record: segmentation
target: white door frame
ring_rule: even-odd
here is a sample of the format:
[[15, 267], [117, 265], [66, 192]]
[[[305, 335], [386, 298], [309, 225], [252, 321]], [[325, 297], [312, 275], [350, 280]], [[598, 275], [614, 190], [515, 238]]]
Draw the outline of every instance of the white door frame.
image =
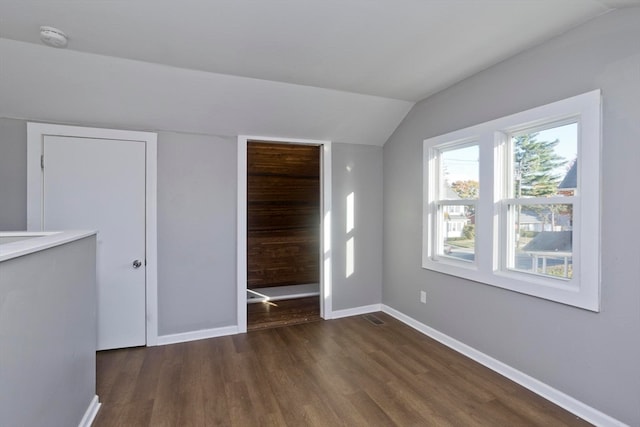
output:
[[44, 175], [41, 166], [41, 158], [45, 136], [61, 136], [87, 138], [128, 140], [144, 142], [146, 149], [146, 228], [145, 232], [146, 260], [146, 346], [157, 346], [158, 331], [157, 300], [157, 133], [95, 128], [28, 122], [27, 127], [27, 229], [31, 231], [42, 231], [43, 225], [43, 208], [42, 204]]
[[332, 319], [331, 246], [331, 141], [253, 136], [239, 135], [238, 139], [237, 216], [237, 294], [238, 333], [245, 333], [247, 329], [247, 207], [247, 141], [256, 141], [273, 142], [289, 144], [304, 144], [321, 146], [321, 204], [322, 208], [320, 245], [320, 315], [325, 319]]

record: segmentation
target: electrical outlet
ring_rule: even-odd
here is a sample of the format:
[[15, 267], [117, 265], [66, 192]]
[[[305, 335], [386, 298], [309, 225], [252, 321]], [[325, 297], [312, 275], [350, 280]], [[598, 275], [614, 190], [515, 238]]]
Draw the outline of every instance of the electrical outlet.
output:
[[426, 304], [426, 302], [427, 296], [425, 291], [420, 291], [420, 302], [424, 304]]

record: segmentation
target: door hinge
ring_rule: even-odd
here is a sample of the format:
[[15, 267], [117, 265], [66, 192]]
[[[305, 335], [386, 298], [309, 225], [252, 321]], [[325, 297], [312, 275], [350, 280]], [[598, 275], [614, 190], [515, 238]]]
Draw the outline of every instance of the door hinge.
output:
[[40, 157], [40, 163], [41, 169], [44, 169], [44, 157], [43, 153]]

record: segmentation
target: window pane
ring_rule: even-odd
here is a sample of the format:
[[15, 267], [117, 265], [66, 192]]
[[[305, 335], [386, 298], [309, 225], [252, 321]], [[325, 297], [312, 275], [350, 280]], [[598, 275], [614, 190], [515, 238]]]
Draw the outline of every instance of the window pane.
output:
[[440, 157], [440, 171], [441, 175], [439, 181], [441, 185], [439, 199], [444, 200], [469, 199], [477, 199], [479, 195], [479, 149], [477, 145], [474, 145], [442, 151]]
[[508, 263], [509, 269], [548, 276], [571, 279], [572, 275], [573, 204], [553, 204], [549, 205], [509, 205], [509, 216], [514, 226], [511, 244], [510, 257]]
[[455, 258], [460, 260], [469, 261], [475, 261], [475, 215], [474, 217], [475, 206], [461, 205], [463, 206], [447, 205], [440, 205], [438, 222], [440, 225], [440, 242], [438, 242], [438, 255]]
[[513, 135], [511, 139], [513, 157], [512, 162], [512, 176], [513, 181], [511, 198], [532, 197], [573, 196], [577, 188], [577, 145], [578, 129], [577, 122], [540, 131]]

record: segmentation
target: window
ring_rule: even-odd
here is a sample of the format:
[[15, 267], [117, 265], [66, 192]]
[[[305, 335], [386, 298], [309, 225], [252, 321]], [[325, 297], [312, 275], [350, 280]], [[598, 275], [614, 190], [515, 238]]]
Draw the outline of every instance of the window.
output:
[[587, 93], [424, 141], [424, 183], [425, 193], [423, 237], [423, 267], [429, 269], [599, 312], [600, 111], [600, 90]]
[[566, 123], [552, 123], [542, 128], [532, 128], [510, 134], [507, 149], [508, 154], [506, 182], [507, 193], [504, 199], [508, 229], [511, 233], [507, 238], [505, 245], [507, 257], [504, 263], [508, 269], [532, 274], [569, 279], [573, 276], [572, 256], [573, 252], [573, 207], [577, 191], [577, 151], [578, 125], [576, 118], [572, 118]]
[[475, 243], [474, 228], [476, 205], [479, 188], [478, 154], [479, 150], [478, 144], [471, 144], [458, 144], [440, 149], [437, 156], [438, 161], [436, 167], [436, 195], [434, 219], [437, 224], [435, 228], [437, 236], [434, 243], [435, 253], [438, 257], [444, 257], [472, 263], [475, 259]]

